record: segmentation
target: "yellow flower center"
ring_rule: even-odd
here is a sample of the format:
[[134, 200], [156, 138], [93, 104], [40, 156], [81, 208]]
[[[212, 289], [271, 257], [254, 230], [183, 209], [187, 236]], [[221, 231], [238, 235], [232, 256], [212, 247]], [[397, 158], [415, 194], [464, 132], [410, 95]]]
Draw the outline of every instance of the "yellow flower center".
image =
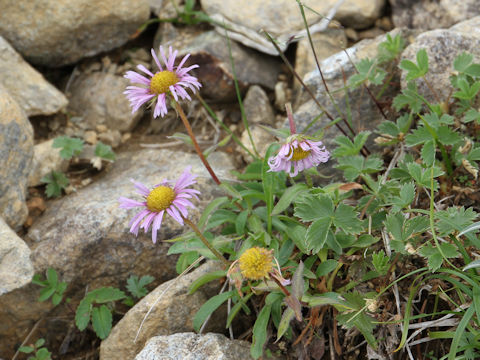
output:
[[168, 208], [172, 203], [175, 198], [175, 194], [174, 190], [169, 187], [165, 186], [158, 186], [151, 191], [147, 197], [147, 207], [150, 211], [155, 212], [159, 212]]
[[[297, 161], [302, 160], [309, 156], [311, 150], [304, 151], [302, 148], [298, 147], [296, 148], [294, 148], [293, 153], [291, 160], [293, 161]], [[289, 153], [290, 156], [291, 152], [291, 150]]]
[[272, 265], [273, 257], [272, 252], [264, 248], [254, 247], [247, 250], [240, 256], [239, 261], [239, 266], [242, 274], [245, 278], [253, 280], [258, 280], [267, 277], [269, 272], [273, 269], [273, 263]]
[[151, 80], [150, 87], [151, 92], [158, 95], [169, 91], [169, 87], [176, 84], [179, 80], [176, 74], [170, 71], [165, 70], [156, 73]]

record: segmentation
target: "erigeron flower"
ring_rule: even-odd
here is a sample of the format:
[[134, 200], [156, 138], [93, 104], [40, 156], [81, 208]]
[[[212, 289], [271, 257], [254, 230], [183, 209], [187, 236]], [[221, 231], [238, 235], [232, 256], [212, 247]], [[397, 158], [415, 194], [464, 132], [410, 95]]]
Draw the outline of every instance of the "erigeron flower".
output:
[[180, 62], [176, 68], [174, 64], [178, 50], [172, 51], [172, 47], [169, 47], [169, 54], [168, 59], [165, 55], [163, 47], [160, 45], [160, 54], [164, 64], [163, 68], [154, 49], [151, 49], [152, 56], [159, 70], [154, 74], [141, 64], [136, 67], [148, 76], [145, 76], [133, 71], [127, 71], [124, 77], [130, 80], [131, 84], [137, 84], [141, 86], [130, 85], [124, 93], [128, 97], [133, 114], [146, 102], [151, 101], [152, 107], [154, 104], [154, 117], [163, 116], [167, 113], [167, 95], [172, 95], [176, 102], [179, 98], [192, 100], [185, 88], [190, 88], [194, 94], [201, 86], [197, 78], [188, 74], [189, 71], [199, 66], [197, 65], [192, 65], [183, 69], [182, 67], [191, 54], [187, 54]]
[[292, 177], [296, 176], [299, 172], [312, 167], [317, 166], [321, 163], [327, 162], [330, 156], [329, 152], [323, 145], [321, 141], [315, 141], [307, 139], [304, 135], [299, 134], [291, 135], [282, 146], [276, 156], [271, 157], [267, 160], [270, 167], [269, 171], [275, 171], [273, 172], [285, 171]]
[[144, 208], [132, 218], [130, 222], [130, 232], [137, 236], [140, 228], [143, 228], [147, 233], [152, 224], [152, 237], [153, 243], [156, 243], [157, 237], [157, 233], [160, 229], [163, 217], [166, 212], [183, 227], [184, 221], [182, 220], [188, 216], [187, 207], [195, 207], [188, 199], [194, 197], [198, 199], [197, 195], [201, 192], [187, 187], [194, 184], [196, 176], [190, 173], [191, 166], [187, 168], [179, 178], [173, 187], [169, 186], [169, 181], [165, 179], [162, 183], [155, 185], [150, 191], [146, 186], [139, 182], [132, 180], [137, 192], [144, 197], [144, 201], [139, 201], [123, 197], [118, 198], [120, 203], [119, 207], [127, 209], [137, 207]]
[[227, 275], [232, 282], [234, 282], [238, 292], [241, 294], [241, 287], [244, 279], [251, 280], [266, 280], [273, 278], [282, 285], [289, 285], [290, 281], [282, 277], [280, 266], [273, 255], [273, 250], [269, 250], [261, 247], [253, 247], [248, 249], [240, 256], [238, 260], [234, 261], [228, 270]]

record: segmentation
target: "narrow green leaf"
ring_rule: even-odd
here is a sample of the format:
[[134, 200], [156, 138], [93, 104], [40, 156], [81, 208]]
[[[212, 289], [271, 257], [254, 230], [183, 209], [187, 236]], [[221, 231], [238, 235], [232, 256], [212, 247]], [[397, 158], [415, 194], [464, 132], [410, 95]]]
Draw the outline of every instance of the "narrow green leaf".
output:
[[292, 202], [300, 196], [300, 195], [308, 190], [308, 187], [304, 184], [300, 183], [292, 186], [287, 189], [280, 198], [272, 211], [271, 215], [277, 215], [281, 213], [289, 207]]
[[91, 298], [85, 297], [79, 304], [76, 311], [75, 317], [75, 321], [77, 328], [81, 331], [85, 330], [90, 320], [91, 310], [91, 305], [92, 307], [91, 301], [93, 300], [89, 299]]
[[265, 343], [267, 339], [267, 326], [269, 321], [271, 310], [271, 305], [265, 305], [260, 312], [254, 325], [253, 330], [252, 344], [250, 353], [253, 358], [257, 359], [261, 357], [263, 353], [263, 348]]
[[251, 297], [252, 297], [254, 293], [252, 292], [242, 298], [232, 307], [230, 312], [228, 315], [226, 324], [226, 328], [230, 327], [231, 324], [235, 317], [241, 309], [246, 307], [246, 304]]
[[214, 296], [204, 303], [194, 316], [193, 323], [194, 330], [198, 332], [205, 321], [215, 310], [229, 298], [233, 295], [233, 291], [228, 291], [230, 292], [225, 292]]
[[193, 294], [197, 289], [209, 282], [222, 278], [226, 276], [226, 271], [224, 270], [220, 270], [216, 271], [213, 271], [209, 273], [203, 275], [198, 278], [190, 285], [189, 294]]
[[100, 307], [94, 307], [92, 311], [92, 322], [93, 328], [98, 337], [103, 340], [108, 336], [111, 330], [112, 326], [112, 314], [110, 310], [105, 304]]
[[284, 312], [280, 321], [277, 332], [277, 338], [276, 342], [278, 342], [282, 337], [288, 329], [291, 321], [295, 316], [295, 312], [289, 307], [287, 307]]

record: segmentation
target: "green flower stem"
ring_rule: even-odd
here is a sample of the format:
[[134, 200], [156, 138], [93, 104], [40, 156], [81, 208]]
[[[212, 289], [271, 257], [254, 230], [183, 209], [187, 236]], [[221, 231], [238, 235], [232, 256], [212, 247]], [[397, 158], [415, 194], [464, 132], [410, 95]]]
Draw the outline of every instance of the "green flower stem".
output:
[[191, 227], [194, 232], [195, 232], [202, 242], [228, 269], [230, 266], [230, 262], [221, 254], [217, 251], [203, 235], [196, 225], [188, 219], [184, 217], [183, 219], [186, 224]]
[[179, 115], [183, 122], [188, 134], [192, 141], [195, 149], [202, 162], [213, 179], [218, 186], [222, 183], [218, 178], [205, 157], [199, 146], [189, 122], [186, 116], [178, 102], [174, 101], [176, 109]]

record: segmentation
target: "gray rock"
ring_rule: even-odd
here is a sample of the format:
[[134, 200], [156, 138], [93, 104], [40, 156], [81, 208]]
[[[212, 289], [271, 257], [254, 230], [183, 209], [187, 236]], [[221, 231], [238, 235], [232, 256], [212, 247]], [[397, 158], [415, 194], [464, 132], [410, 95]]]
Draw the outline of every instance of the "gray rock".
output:
[[[264, 158], [266, 151], [271, 144], [276, 141], [275, 137], [264, 129], [258, 125], [250, 126], [250, 132], [257, 151], [260, 156]], [[241, 141], [250, 152], [254, 154], [253, 147], [247, 130], [244, 130], [241, 136]], [[245, 161], [248, 162], [252, 159], [250, 155], [243, 148], [239, 147], [239, 151], [240, 151]]]
[[75, 115], [82, 117], [82, 121], [78, 125], [86, 129], [95, 129], [97, 125], [104, 124], [109, 128], [124, 132], [132, 130], [143, 114], [143, 108], [132, 114], [129, 102], [123, 93], [130, 82], [125, 77], [102, 72], [95, 72], [88, 74], [82, 74], [74, 80], [70, 87], [69, 94], [70, 103], [68, 109]]
[[33, 63], [53, 67], [74, 63], [80, 59], [113, 49], [124, 44], [140, 25], [147, 21], [150, 13], [148, 0], [131, 1], [127, 0], [107, 0], [100, 2], [93, 0], [72, 1], [66, 0], [40, 0], [33, 3], [29, 0], [4, 0], [1, 5], [0, 20], [0, 34], [6, 38], [23, 56]]
[[[166, 256], [169, 247], [168, 243], [161, 241], [175, 237], [188, 230], [182, 227], [168, 216], [163, 219], [162, 227], [159, 233], [157, 244], [152, 243], [151, 234], [140, 231], [138, 238], [129, 232], [129, 220], [137, 213], [136, 209], [127, 210], [118, 208], [118, 198], [122, 196], [139, 199], [132, 184], [128, 179], [133, 178], [150, 186], [157, 184], [163, 179], [176, 180], [187, 165], [192, 165], [192, 172], [199, 174], [198, 183], [194, 187], [202, 192], [199, 202], [193, 200], [198, 209], [189, 210], [189, 216], [192, 221], [198, 220], [200, 212], [214, 197], [223, 194], [213, 182], [197, 157], [191, 154], [166, 150], [143, 150], [120, 154], [107, 173], [99, 180], [61, 199], [50, 202], [47, 209], [39, 220], [30, 228], [26, 240], [32, 251], [31, 257], [35, 273], [44, 273], [47, 268], [53, 267], [69, 285], [72, 292], [69, 296], [75, 299], [83, 297], [87, 286], [90, 290], [103, 286], [123, 287], [125, 280], [132, 274], [142, 275], [147, 274], [154, 276], [157, 281], [164, 282], [176, 276], [175, 266], [176, 256]], [[6, 325], [19, 323], [15, 329], [16, 335], [12, 335], [12, 326], [0, 326], [0, 349], [5, 347], [3, 338], [10, 344], [20, 340], [19, 335], [25, 336], [34, 321], [39, 319], [48, 309], [41, 311], [31, 304], [38, 296], [38, 287], [26, 291], [13, 293], [8, 300], [8, 304], [18, 303], [13, 307], [0, 307], [0, 318]], [[225, 178], [232, 167], [228, 157], [220, 152], [209, 155], [210, 163], [221, 179]], [[54, 325], [47, 322], [45, 326], [48, 334]], [[64, 309], [65, 315], [70, 310]], [[59, 309], [60, 316], [64, 315]]]
[[460, 21], [468, 19], [474, 16], [480, 15], [480, 9], [478, 0], [439, 0], [435, 1], [427, 0], [390, 0], [393, 22], [396, 27], [404, 27], [428, 30], [442, 28], [447, 28]]
[[247, 120], [249, 124], [262, 124], [272, 126], [275, 120], [275, 116], [267, 94], [265, 92], [260, 86], [255, 85], [250, 87], [247, 93], [243, 102], [246, 116]]
[[480, 16], [476, 16], [468, 20], [463, 21], [451, 27], [450, 30], [474, 36], [478, 38], [480, 38]]
[[[279, 40], [278, 44], [282, 50], [286, 49], [288, 40], [293, 36], [301, 33], [304, 28], [304, 23], [297, 3], [289, 0], [282, 0], [271, 2], [267, 2], [260, 0], [254, 0], [246, 2], [241, 2], [233, 0], [201, 0], [202, 8], [208, 13], [210, 17], [222, 24], [224, 23], [231, 30], [228, 36], [246, 45], [271, 55], [279, 55], [270, 42], [259, 30], [265, 30]], [[358, 28], [364, 28], [370, 26], [379, 17], [385, 1], [381, 0], [346, 0], [338, 9], [335, 18], [347, 26]], [[322, 1], [309, 0], [302, 2], [324, 17], [335, 5], [338, 0], [330, 0]], [[319, 23], [322, 17], [309, 10], [305, 10], [308, 24]], [[225, 30], [220, 26], [216, 26], [217, 31], [223, 34]]]
[[[117, 208], [119, 196], [136, 197], [133, 186], [129, 179], [133, 178], [151, 186], [165, 178], [176, 180], [187, 165], [192, 165], [192, 172], [200, 175], [196, 188], [203, 192], [199, 208], [210, 201], [215, 190], [203, 166], [196, 156], [191, 154], [166, 150], [144, 150], [137, 152], [120, 154], [109, 172], [100, 180], [74, 194], [53, 202], [39, 221], [32, 226], [27, 236], [32, 242], [32, 257], [37, 271], [42, 271], [49, 267], [61, 269], [65, 280], [71, 283], [88, 284], [92, 287], [107, 284], [117, 285], [131, 272], [148, 273], [164, 281], [174, 276], [174, 257], [168, 257], [159, 264], [157, 260], [165, 256], [168, 245], [160, 241], [171, 238], [186, 230], [166, 215], [159, 236], [160, 243], [152, 244], [151, 233], [140, 233], [138, 239], [128, 232], [130, 218], [139, 211], [134, 209], [129, 211]], [[231, 167], [227, 155], [216, 153], [211, 156], [212, 167], [218, 171], [217, 175], [224, 178]], [[199, 214], [199, 209], [189, 212], [194, 220]], [[175, 157], [175, 162], [170, 161]]]
[[23, 240], [17, 236], [15, 232], [0, 218], [0, 296], [16, 289], [20, 288], [29, 283], [33, 276], [34, 275], [32, 263], [30, 259], [30, 250]]
[[[326, 32], [317, 33], [312, 35], [312, 40], [318, 61], [321, 61], [341, 51], [347, 46], [347, 38], [343, 29], [328, 29]], [[308, 38], [304, 38], [298, 42], [296, 53], [295, 70], [302, 78], [309, 72], [316, 70], [316, 62]], [[294, 80], [294, 85], [297, 89], [301, 86], [298, 80]]]
[[168, 336], [159, 336], [151, 338], [145, 347], [135, 358], [135, 360], [164, 360], [168, 359], [173, 360], [240, 360], [253, 359], [250, 355], [250, 343], [238, 340], [230, 340], [223, 335], [211, 333], [205, 334], [183, 333], [179, 333]]
[[[199, 68], [193, 71], [202, 84], [201, 93], [203, 97], [207, 97], [219, 102], [235, 101], [236, 96], [227, 40], [224, 36], [214, 31], [200, 32], [195, 29], [178, 30], [167, 24], [160, 30], [162, 35], [158, 35], [155, 44], [155, 49], [158, 50], [158, 44], [168, 44], [179, 50], [178, 58], [181, 58], [187, 54], [192, 54], [186, 64], [198, 64]], [[260, 85], [268, 89], [273, 89], [281, 69], [281, 63], [279, 59], [264, 55], [238, 44], [234, 41], [230, 41], [235, 70], [241, 91], [245, 92], [250, 85], [255, 84]]]
[[68, 102], [65, 96], [51, 84], [46, 81], [44, 77], [26, 62], [22, 58], [10, 45], [4, 38], [0, 36], [0, 83], [7, 89], [10, 94], [26, 113], [28, 116], [35, 115], [49, 115], [55, 113], [66, 106]]
[[16, 230], [23, 224], [27, 217], [28, 213], [27, 207], [25, 202], [26, 190], [28, 176], [31, 170], [31, 164], [33, 156], [33, 129], [25, 113], [16, 102], [2, 86], [0, 86], [0, 201], [0, 214], [9, 226]]
[[41, 179], [52, 171], [61, 171], [63, 172], [67, 170], [69, 162], [60, 156], [60, 148], [53, 148], [53, 139], [37, 144], [34, 147], [33, 161], [30, 174], [28, 178], [28, 186], [37, 186], [41, 184]]
[[[426, 49], [429, 60], [429, 70], [425, 77], [438, 96], [439, 101], [445, 101], [452, 90], [449, 78], [453, 71], [453, 61], [457, 56], [463, 52], [471, 53], [474, 57], [476, 62], [480, 62], [480, 36], [476, 36], [465, 32], [460, 32], [440, 29], [426, 32], [418, 36], [414, 42], [406, 48], [402, 54], [402, 58], [416, 62], [416, 55], [419, 50]], [[429, 101], [437, 102], [437, 101], [431, 89], [429, 89], [424, 79], [420, 78], [415, 80], [417, 84], [419, 92]], [[406, 72], [402, 70], [402, 88], [406, 88], [407, 84], [405, 80]]]
[[[102, 342], [100, 349], [100, 360], [133, 359], [151, 337], [161, 335], [170, 335], [175, 333], [193, 331], [193, 318], [201, 306], [212, 296], [219, 292], [220, 285], [218, 281], [210, 283], [192, 294], [188, 294], [192, 283], [201, 276], [213, 271], [221, 270], [221, 264], [217, 261], [211, 261], [201, 266], [191, 273], [171, 280], [160, 285], [146, 296], [138, 303], [115, 325], [107, 339]], [[225, 317], [222, 319], [213, 317], [208, 324], [214, 325], [215, 329], [210, 327], [210, 331], [222, 331], [225, 327]], [[142, 322], [152, 306], [154, 306], [143, 324]], [[142, 328], [135, 342], [135, 338], [142, 323]]]

